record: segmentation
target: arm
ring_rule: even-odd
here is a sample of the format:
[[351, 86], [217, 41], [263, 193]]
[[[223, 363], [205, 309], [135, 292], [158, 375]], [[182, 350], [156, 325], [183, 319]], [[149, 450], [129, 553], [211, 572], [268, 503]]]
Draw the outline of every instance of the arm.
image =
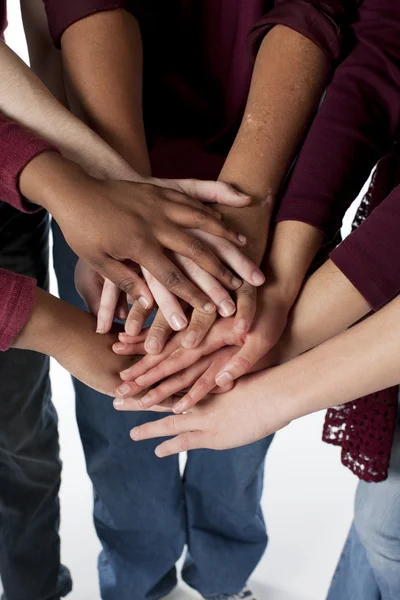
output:
[[[323, 238], [330, 240], [340, 228], [345, 212], [359, 192], [375, 164], [390, 148], [400, 121], [400, 102], [398, 94], [400, 79], [400, 4], [391, 0], [365, 0], [360, 8], [358, 21], [353, 27], [356, 43], [351, 53], [337, 69], [324, 101], [314, 121], [301, 152], [285, 195], [280, 205], [277, 217], [279, 234], [276, 241], [281, 253], [286, 243], [287, 266], [291, 263], [290, 257], [295, 258], [300, 248], [309, 250], [294, 274], [283, 265], [278, 268], [278, 276], [284, 285], [290, 280], [298, 289]], [[380, 231], [390, 230], [392, 226], [387, 220]], [[298, 231], [296, 244], [293, 243], [294, 230]], [[270, 260], [269, 268], [275, 270], [274, 260]]]
[[[369, 319], [288, 363], [264, 372], [243, 378], [231, 392], [219, 395], [199, 405], [186, 414], [167, 418], [135, 428], [130, 434], [135, 441], [162, 436], [178, 436], [160, 445], [155, 451], [160, 457], [197, 448], [225, 449], [247, 444], [267, 436], [288, 424], [293, 420], [313, 412], [352, 401], [357, 398], [397, 384], [400, 380], [400, 299], [396, 298], [391, 303]], [[243, 396], [249, 401], [243, 403]], [[228, 421], [231, 427], [225, 427]]]

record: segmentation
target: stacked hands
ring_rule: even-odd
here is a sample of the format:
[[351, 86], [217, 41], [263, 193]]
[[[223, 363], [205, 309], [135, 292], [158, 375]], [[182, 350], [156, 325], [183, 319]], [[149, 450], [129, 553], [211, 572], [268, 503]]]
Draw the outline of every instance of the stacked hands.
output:
[[[216, 211], [198, 202], [217, 202], [240, 207], [250, 203], [251, 199], [223, 183], [191, 180], [177, 181], [157, 181], [157, 185], [172, 187], [189, 196], [173, 197], [172, 206], [165, 204], [163, 210], [176, 229], [169, 231], [151, 223], [153, 234], [164, 249], [157, 258], [151, 246], [144, 248], [140, 266], [126, 263], [131, 273], [125, 286], [104, 278], [84, 260], [79, 260], [76, 269], [76, 287], [92, 314], [97, 317], [97, 333], [107, 336], [115, 354], [121, 358], [124, 369], [118, 373], [122, 381], [113, 392], [107, 387], [106, 394], [115, 393], [114, 407], [118, 410], [172, 412], [176, 415], [135, 428], [130, 434], [133, 440], [175, 435], [174, 439], [165, 442], [155, 450], [159, 457], [186, 450], [203, 447], [223, 449], [248, 443], [265, 436], [266, 432], [247, 420], [245, 432], [237, 425], [228, 430], [229, 415], [250, 410], [249, 403], [243, 403], [243, 387], [246, 386], [245, 396], [255, 402], [260, 394], [251, 394], [252, 379], [244, 377], [232, 392], [235, 380], [278, 360], [276, 354], [265, 357], [279, 340], [286, 325], [289, 309], [279, 286], [267, 281], [258, 266], [239, 249], [246, 245], [246, 237], [227, 228]], [[116, 334], [114, 318], [125, 321], [125, 330]], [[156, 303], [158, 310], [150, 327], [143, 329]], [[284, 420], [274, 426], [278, 428], [287, 424]]]

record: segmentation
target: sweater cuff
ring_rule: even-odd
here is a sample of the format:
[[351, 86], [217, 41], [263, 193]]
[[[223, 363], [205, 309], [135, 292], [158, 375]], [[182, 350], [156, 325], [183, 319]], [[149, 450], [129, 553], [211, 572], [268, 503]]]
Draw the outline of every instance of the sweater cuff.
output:
[[398, 294], [398, 288], [391, 282], [385, 279], [380, 273], [375, 271], [370, 264], [365, 261], [362, 254], [351, 241], [350, 238], [346, 238], [330, 255], [330, 259], [336, 265], [368, 302], [374, 311], [378, 310]]
[[26, 201], [22, 195], [19, 188], [19, 178], [22, 171], [31, 160], [44, 151], [59, 151], [54, 147], [14, 122], [0, 119], [0, 191], [2, 201], [7, 202], [15, 208], [24, 212], [35, 212], [41, 208]]
[[60, 48], [61, 44], [61, 38], [66, 29], [70, 26], [84, 18], [96, 13], [110, 10], [121, 9], [131, 10], [131, 2], [128, 0], [66, 0], [62, 1], [58, 0], [44, 0], [47, 14], [50, 32], [51, 36], [56, 47]]
[[8, 350], [13, 342], [27, 322], [31, 314], [34, 302], [36, 289], [36, 284], [35, 280], [29, 277], [2, 270], [0, 270], [0, 288], [2, 297], [2, 301], [0, 311], [0, 351]]
[[324, 11], [321, 7], [318, 7], [306, 0], [282, 0], [277, 2], [275, 8], [271, 9], [265, 16], [253, 29], [248, 38], [251, 54], [255, 57], [265, 36], [276, 25], [284, 25], [296, 31], [316, 44], [327, 56], [333, 62], [337, 62], [340, 57], [342, 37], [340, 26], [334, 16], [329, 14], [328, 10]]

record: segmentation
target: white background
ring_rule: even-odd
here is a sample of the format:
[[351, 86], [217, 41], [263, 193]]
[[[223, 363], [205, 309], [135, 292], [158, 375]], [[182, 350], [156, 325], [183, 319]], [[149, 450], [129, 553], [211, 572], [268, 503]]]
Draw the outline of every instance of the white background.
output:
[[[340, 463], [339, 450], [327, 446], [321, 442], [323, 414], [316, 414], [295, 423], [277, 435], [268, 456], [263, 503], [270, 539], [269, 547], [251, 582], [259, 600], [323, 600], [325, 595], [351, 521], [356, 480]], [[74, 581], [74, 589], [70, 600], [96, 600], [100, 599], [96, 569], [97, 556], [100, 548], [91, 520], [92, 498], [91, 487], [86, 473], [81, 446], [75, 421], [73, 392], [68, 374], [54, 363], [52, 369], [52, 381], [55, 404], [59, 414], [62, 455], [64, 466], [61, 493], [62, 518], [61, 531], [63, 562], [71, 569]], [[9, 2], [9, 27], [7, 33], [7, 43], [26, 60], [26, 49], [17, 2]], [[183, 587], [172, 596], [175, 600], [197, 596]]]

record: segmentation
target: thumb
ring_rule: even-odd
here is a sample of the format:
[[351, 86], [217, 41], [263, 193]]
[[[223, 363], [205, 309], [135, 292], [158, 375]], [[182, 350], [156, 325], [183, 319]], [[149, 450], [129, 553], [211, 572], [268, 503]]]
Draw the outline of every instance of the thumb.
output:
[[215, 381], [219, 387], [225, 387], [234, 380], [249, 372], [253, 366], [264, 354], [264, 348], [255, 343], [254, 339], [251, 339], [251, 336], [247, 336], [246, 342], [243, 346], [228, 362], [219, 372], [216, 376]]

